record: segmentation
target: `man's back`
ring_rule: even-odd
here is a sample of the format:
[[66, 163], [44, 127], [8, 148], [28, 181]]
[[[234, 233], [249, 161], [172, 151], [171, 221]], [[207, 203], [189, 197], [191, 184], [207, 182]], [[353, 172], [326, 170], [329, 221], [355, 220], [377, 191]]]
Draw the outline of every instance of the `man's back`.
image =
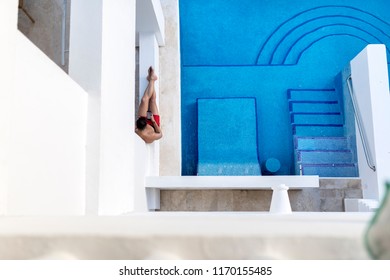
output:
[[136, 128], [135, 132], [147, 143], [152, 143], [152, 142], [161, 138], [161, 133], [156, 133], [154, 128], [148, 124], [143, 130]]

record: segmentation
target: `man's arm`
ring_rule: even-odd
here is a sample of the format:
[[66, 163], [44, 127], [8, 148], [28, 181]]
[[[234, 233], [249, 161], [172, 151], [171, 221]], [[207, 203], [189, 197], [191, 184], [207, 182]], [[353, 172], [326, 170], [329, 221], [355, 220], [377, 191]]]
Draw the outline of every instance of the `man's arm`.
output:
[[161, 129], [154, 119], [153, 115], [151, 118], [151, 120], [155, 131], [154, 140], [156, 140], [161, 139], [163, 135], [162, 136], [162, 131]]

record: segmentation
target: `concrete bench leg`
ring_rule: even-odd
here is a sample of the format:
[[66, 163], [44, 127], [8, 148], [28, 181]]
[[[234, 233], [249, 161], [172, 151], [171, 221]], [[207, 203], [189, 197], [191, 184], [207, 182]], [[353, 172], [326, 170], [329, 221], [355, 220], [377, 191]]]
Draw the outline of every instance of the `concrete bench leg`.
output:
[[271, 214], [272, 213], [279, 213], [283, 214], [292, 213], [292, 211], [289, 199], [288, 193], [288, 189], [289, 189], [286, 185], [282, 184], [281, 185], [273, 187], [272, 188], [273, 191], [270, 209]]

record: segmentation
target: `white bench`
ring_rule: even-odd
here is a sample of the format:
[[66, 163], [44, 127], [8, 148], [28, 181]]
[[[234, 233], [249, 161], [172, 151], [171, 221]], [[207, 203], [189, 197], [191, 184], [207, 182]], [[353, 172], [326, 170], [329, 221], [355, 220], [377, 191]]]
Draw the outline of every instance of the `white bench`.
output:
[[150, 209], [159, 209], [159, 190], [225, 190], [229, 189], [252, 190], [273, 190], [270, 212], [275, 213], [291, 213], [291, 207], [287, 191], [290, 189], [319, 188], [319, 177], [316, 175], [310, 176], [306, 175], [302, 176], [297, 176], [293, 175], [291, 176], [150, 176], [145, 178], [145, 185], [147, 192], [149, 204], [152, 204]]

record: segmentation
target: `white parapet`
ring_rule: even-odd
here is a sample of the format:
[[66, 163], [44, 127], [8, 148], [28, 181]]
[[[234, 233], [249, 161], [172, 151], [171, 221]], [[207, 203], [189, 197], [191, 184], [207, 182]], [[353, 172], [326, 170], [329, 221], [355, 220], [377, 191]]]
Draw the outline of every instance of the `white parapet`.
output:
[[384, 185], [385, 181], [390, 179], [390, 132], [388, 123], [390, 118], [390, 99], [389, 90], [388, 71], [385, 45], [373, 44], [368, 46], [353, 59], [350, 64], [354, 95], [355, 95], [362, 122], [362, 128], [365, 134], [367, 147], [376, 168], [375, 172], [369, 168], [358, 129], [356, 127], [359, 176], [361, 177], [363, 186], [363, 198], [380, 200], [384, 194]]
[[142, 259], [158, 260], [163, 259], [213, 260], [272, 260], [279, 259], [316, 260], [369, 259], [368, 254], [364, 246], [363, 237], [372, 213], [293, 213], [289, 215], [272, 215], [257, 212], [210, 212], [206, 213], [202, 212], [155, 212], [113, 217], [4, 217], [0, 222], [0, 259], [119, 259], [133, 260]]
[[[227, 190], [231, 189], [252, 190], [273, 190], [273, 193], [271, 207], [271, 212], [276, 213], [281, 213], [285, 214], [291, 212], [291, 208], [287, 191], [289, 189], [318, 188], [319, 186], [319, 176], [315, 175], [311, 176], [301, 176], [288, 175], [284, 176], [159, 176], [152, 176], [146, 177], [145, 185], [147, 190]], [[159, 203], [154, 205], [154, 209], [158, 209]], [[157, 199], [152, 197], [149, 200], [157, 201]]]
[[201, 189], [205, 190], [210, 189], [216, 190], [223, 189], [270, 189], [274, 186], [278, 186], [282, 184], [286, 185], [291, 189], [314, 188], [319, 188], [319, 177], [316, 175], [308, 176], [310, 175], [301, 176], [288, 175], [284, 176], [159, 176], [152, 176], [146, 177], [146, 188], [157, 188], [171, 190], [188, 190]]

